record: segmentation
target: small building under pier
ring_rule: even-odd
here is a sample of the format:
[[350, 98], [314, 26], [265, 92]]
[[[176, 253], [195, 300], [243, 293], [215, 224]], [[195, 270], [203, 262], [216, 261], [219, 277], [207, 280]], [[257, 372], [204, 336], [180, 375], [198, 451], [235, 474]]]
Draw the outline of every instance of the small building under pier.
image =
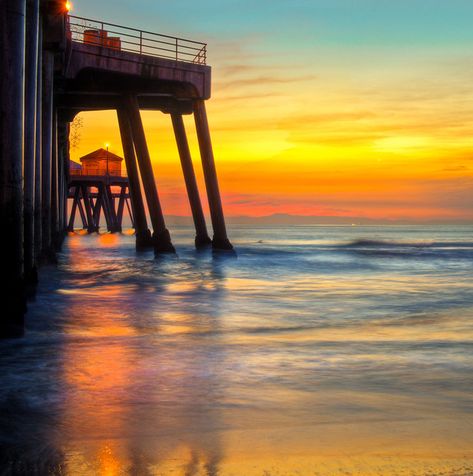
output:
[[[107, 149], [100, 148], [84, 156], [80, 157], [81, 169], [80, 168], [81, 175], [103, 175], [122, 176], [121, 166], [123, 158], [111, 152]], [[71, 169], [71, 175], [75, 173]]]

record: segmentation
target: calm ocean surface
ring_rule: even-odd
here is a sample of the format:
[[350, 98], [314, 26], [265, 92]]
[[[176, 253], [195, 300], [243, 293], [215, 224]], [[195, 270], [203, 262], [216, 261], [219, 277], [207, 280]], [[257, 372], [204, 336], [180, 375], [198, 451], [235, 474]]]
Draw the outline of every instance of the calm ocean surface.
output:
[[347, 227], [325, 226], [270, 227], [234, 227], [228, 232], [237, 249], [237, 258], [194, 250], [191, 228], [170, 229], [178, 255], [155, 258], [153, 252], [135, 253], [133, 235], [75, 235], [67, 238], [57, 266], [43, 268], [36, 300], [29, 305], [26, 338], [0, 342], [0, 474], [93, 475], [252, 475], [473, 475], [473, 227]]

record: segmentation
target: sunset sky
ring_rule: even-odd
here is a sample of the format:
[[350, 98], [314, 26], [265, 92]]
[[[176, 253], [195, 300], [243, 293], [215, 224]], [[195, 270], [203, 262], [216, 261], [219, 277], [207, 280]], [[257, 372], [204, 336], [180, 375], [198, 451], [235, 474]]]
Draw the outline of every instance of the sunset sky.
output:
[[[335, 215], [391, 219], [440, 220], [473, 220], [473, 27], [473, 2], [467, 0], [356, 0], [196, 1], [128, 0], [75, 0], [73, 14], [208, 42], [208, 60], [213, 72], [213, 95], [207, 106], [225, 214], [257, 216], [284, 213], [303, 215]], [[143, 117], [160, 195], [166, 214], [190, 215], [169, 116], [156, 112], [144, 112]], [[80, 145], [71, 152], [73, 160], [109, 142], [111, 151], [122, 155], [115, 112], [84, 113]], [[192, 119], [186, 118], [195, 166], [201, 183], [201, 195], [205, 196]]]

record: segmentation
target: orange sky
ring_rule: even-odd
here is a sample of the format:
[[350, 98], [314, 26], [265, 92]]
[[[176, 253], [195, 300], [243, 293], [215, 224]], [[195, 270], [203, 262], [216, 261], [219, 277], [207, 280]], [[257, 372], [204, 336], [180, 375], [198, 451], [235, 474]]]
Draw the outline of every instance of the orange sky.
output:
[[[207, 106], [225, 212], [229, 215], [266, 215], [277, 213], [308, 215], [336, 215], [391, 219], [439, 220], [446, 219], [473, 220], [472, 200], [473, 196], [473, 95], [471, 67], [468, 50], [455, 44], [407, 47], [400, 45], [365, 45], [354, 47], [347, 45], [313, 45], [302, 55], [289, 47], [278, 56], [274, 53], [268, 56], [264, 41], [254, 37], [236, 40], [217, 38], [209, 40], [209, 62], [213, 67], [213, 95]], [[161, 200], [166, 214], [190, 215], [169, 117], [157, 112], [143, 112], [143, 117]], [[109, 141], [112, 153], [122, 154], [116, 118], [114, 112], [82, 113], [84, 123], [79, 146], [71, 152], [75, 160]], [[205, 193], [192, 118], [187, 117], [186, 124], [203, 197]]]

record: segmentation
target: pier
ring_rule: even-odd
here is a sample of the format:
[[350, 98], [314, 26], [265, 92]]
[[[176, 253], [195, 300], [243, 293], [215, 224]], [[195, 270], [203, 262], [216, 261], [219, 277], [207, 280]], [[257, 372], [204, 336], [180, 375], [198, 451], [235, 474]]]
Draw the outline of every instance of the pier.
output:
[[[1, 98], [0, 121], [0, 219], [4, 229], [2, 253], [2, 316], [0, 322], [0, 335], [6, 337], [23, 335], [27, 287], [36, 285], [40, 264], [53, 262], [67, 231], [72, 231], [77, 215], [88, 232], [98, 231], [102, 213], [109, 232], [121, 232], [123, 212], [127, 209], [135, 231], [137, 249], [151, 247], [158, 253], [175, 252], [162, 209], [140, 111], [145, 110], [161, 111], [169, 116], [173, 126], [196, 232], [194, 244], [198, 247], [212, 246], [216, 250], [231, 250], [232, 246], [227, 235], [205, 103], [211, 97], [211, 69], [207, 62], [207, 45], [197, 41], [160, 34], [70, 15], [65, 0], [0, 0], [1, 43], [0, 50], [0, 90]], [[116, 110], [124, 154], [127, 177], [103, 174], [76, 175], [70, 169], [69, 125], [80, 111]], [[214, 237], [209, 236], [182, 115], [194, 116]]]

